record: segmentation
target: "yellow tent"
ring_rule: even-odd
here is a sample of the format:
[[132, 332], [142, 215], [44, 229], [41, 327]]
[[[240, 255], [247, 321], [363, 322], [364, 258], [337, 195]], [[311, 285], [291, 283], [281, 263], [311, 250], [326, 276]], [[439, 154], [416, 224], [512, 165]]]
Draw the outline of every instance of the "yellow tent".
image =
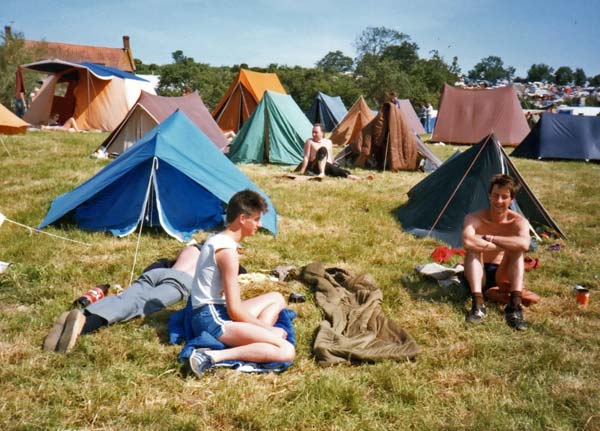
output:
[[25, 133], [28, 126], [28, 124], [18, 117], [8, 109], [1, 104], [0, 105], [0, 134], [14, 134]]
[[224, 131], [233, 131], [237, 133], [243, 124], [250, 116], [262, 98], [264, 92], [268, 90], [283, 94], [287, 94], [280, 81], [275, 73], [262, 73], [241, 69], [236, 79], [230, 86], [226, 93], [211, 114], [219, 126]]

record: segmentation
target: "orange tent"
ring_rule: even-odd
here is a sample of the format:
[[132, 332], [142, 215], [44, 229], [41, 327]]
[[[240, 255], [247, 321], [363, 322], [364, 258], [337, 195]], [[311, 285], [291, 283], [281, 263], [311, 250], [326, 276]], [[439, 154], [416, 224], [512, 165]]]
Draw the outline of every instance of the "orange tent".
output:
[[278, 77], [275, 73], [262, 73], [241, 69], [236, 79], [230, 86], [226, 93], [212, 113], [213, 117], [219, 126], [224, 131], [233, 131], [237, 133], [243, 124], [250, 116], [262, 98], [264, 92], [268, 90], [283, 94], [287, 94]]
[[359, 98], [350, 109], [347, 114], [332, 132], [330, 139], [334, 145], [342, 146], [354, 140], [365, 126], [375, 117], [375, 115], [361, 95]]
[[0, 134], [14, 134], [25, 133], [27, 128], [29, 124], [25, 122], [18, 117], [8, 109], [1, 104], [0, 105]]
[[43, 84], [35, 99], [23, 119], [34, 125], [46, 124], [52, 113], [59, 113], [59, 123], [66, 121], [69, 117], [73, 117], [82, 130], [94, 130], [111, 131], [120, 123], [139, 97], [142, 90], [155, 94], [152, 84], [132, 74], [116, 69], [90, 63], [74, 63], [56, 59], [52, 59], [20, 66], [24, 69], [50, 74]]

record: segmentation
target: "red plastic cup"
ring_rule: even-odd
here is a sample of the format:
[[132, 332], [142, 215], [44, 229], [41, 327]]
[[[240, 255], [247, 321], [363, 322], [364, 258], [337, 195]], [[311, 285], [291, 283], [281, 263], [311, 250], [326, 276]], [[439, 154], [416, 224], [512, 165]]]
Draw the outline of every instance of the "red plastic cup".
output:
[[576, 300], [578, 304], [584, 307], [586, 307], [589, 303], [589, 289], [585, 289], [579, 288], [577, 291], [576, 296]]

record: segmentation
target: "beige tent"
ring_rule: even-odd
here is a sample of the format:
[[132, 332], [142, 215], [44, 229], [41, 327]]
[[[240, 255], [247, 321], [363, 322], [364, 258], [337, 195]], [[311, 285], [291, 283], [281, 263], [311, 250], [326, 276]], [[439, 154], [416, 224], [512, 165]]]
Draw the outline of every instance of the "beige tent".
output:
[[111, 154], [120, 154], [136, 142], [144, 135], [168, 118], [175, 110], [181, 110], [221, 151], [225, 152], [229, 143], [205, 106], [197, 91], [181, 97], [166, 97], [154, 95], [142, 91], [139, 99], [123, 120], [99, 147], [104, 152]]
[[60, 124], [72, 116], [81, 130], [93, 130], [112, 131], [120, 123], [139, 97], [141, 90], [154, 94], [154, 89], [150, 83], [130, 73], [117, 69], [90, 63], [74, 63], [54, 59], [23, 65], [23, 69], [51, 74], [44, 82], [38, 94], [25, 115], [24, 119], [34, 125], [47, 124], [52, 113], [58, 113]]
[[0, 134], [14, 134], [25, 133], [28, 126], [28, 124], [18, 117], [8, 109], [1, 104], [0, 105]]
[[359, 97], [359, 98], [350, 109], [347, 114], [332, 132], [330, 139], [331, 139], [334, 145], [342, 146], [354, 140], [365, 126], [375, 117], [373, 111], [371, 110], [362, 96]]

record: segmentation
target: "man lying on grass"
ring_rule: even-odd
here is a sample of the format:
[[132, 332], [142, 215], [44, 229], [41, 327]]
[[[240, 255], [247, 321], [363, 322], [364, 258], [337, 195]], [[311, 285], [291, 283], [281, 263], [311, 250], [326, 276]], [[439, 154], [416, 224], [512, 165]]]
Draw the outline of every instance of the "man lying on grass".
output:
[[469, 284], [472, 296], [472, 307], [466, 318], [469, 323], [481, 323], [486, 315], [482, 287], [488, 288], [496, 286], [509, 292], [509, 302], [505, 309], [505, 318], [508, 325], [515, 330], [523, 330], [527, 328], [522, 311], [522, 296], [524, 276], [524, 254], [530, 247], [529, 225], [526, 219], [509, 208], [518, 190], [518, 185], [510, 176], [501, 174], [492, 177], [489, 191], [490, 208], [469, 214], [465, 217], [462, 238], [463, 245], [467, 253], [465, 260], [465, 276]]
[[[350, 171], [340, 168], [333, 163], [333, 150], [331, 140], [323, 137], [323, 127], [319, 122], [313, 125], [312, 134], [312, 138], [307, 139], [304, 146], [304, 157], [299, 169], [300, 175], [308, 171], [321, 177], [327, 176], [347, 178], [353, 180], [361, 180], [361, 177], [351, 174]], [[371, 176], [366, 179], [373, 179]]]
[[168, 306], [188, 298], [197, 261], [200, 254], [198, 244], [184, 247], [173, 264], [170, 268], [158, 268], [146, 270], [131, 286], [119, 294], [105, 297], [81, 310], [64, 311], [57, 319], [53, 327], [44, 340], [43, 349], [47, 351], [57, 351], [61, 353], [69, 353], [74, 346], [79, 335], [93, 332], [104, 326], [119, 322], [123, 322], [139, 316], [148, 315], [163, 309]]
[[225, 230], [208, 238], [202, 247], [193, 281], [191, 295], [191, 303], [193, 310], [190, 323], [194, 336], [200, 336], [203, 331], [208, 333], [228, 347], [222, 350], [210, 350], [198, 349], [193, 352], [189, 359], [191, 369], [198, 376], [218, 362], [230, 360], [240, 360], [260, 363], [275, 362], [291, 362], [295, 356], [295, 347], [286, 340], [287, 333], [282, 329], [274, 326], [280, 313], [285, 308], [285, 300], [281, 294], [273, 292], [242, 301], [237, 277], [239, 264], [238, 251], [239, 243], [245, 238], [254, 234], [261, 225], [261, 215], [267, 211], [267, 203], [257, 192], [245, 190], [235, 194], [228, 203], [226, 214], [226, 226]]

